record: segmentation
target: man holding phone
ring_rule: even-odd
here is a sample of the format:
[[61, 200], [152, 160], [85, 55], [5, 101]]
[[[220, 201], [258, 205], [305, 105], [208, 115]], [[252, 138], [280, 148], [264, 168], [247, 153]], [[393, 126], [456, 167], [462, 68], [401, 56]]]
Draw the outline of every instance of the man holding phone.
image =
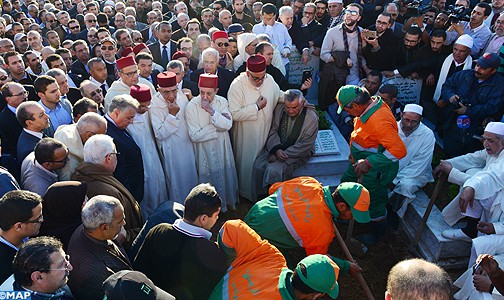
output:
[[377, 18], [374, 26], [371, 26], [369, 30], [365, 28], [362, 32], [362, 40], [363, 54], [369, 68], [380, 71], [387, 70], [394, 67], [393, 64], [394, 51], [396, 50], [399, 40], [394, 34], [390, 28], [392, 18], [390, 14], [386, 12], [382, 12]]

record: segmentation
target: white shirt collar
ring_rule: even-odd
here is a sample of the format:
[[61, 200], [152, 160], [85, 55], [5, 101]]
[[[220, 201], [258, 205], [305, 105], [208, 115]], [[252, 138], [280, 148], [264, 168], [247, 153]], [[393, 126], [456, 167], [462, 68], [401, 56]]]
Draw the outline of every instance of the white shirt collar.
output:
[[183, 219], [178, 219], [174, 222], [173, 227], [174, 229], [188, 236], [196, 238], [204, 238], [208, 240], [210, 240], [212, 233], [206, 229], [189, 224], [183, 221]]
[[7, 108], [12, 112], [15, 114], [16, 114], [16, 108], [13, 107], [9, 105], [7, 105]]
[[32, 135], [40, 139], [42, 139], [43, 135], [43, 133], [41, 132], [37, 132], [29, 130], [25, 128], [23, 128], [23, 130]]

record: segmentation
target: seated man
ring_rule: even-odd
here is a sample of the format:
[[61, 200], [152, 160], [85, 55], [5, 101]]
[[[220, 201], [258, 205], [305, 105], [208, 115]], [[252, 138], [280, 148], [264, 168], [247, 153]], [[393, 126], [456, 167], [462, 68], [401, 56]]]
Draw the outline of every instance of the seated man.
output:
[[153, 281], [155, 285], [173, 295], [178, 299], [207, 299], [215, 285], [224, 274], [226, 269], [224, 257], [216, 244], [210, 240], [212, 234], [209, 230], [213, 227], [217, 220], [220, 212], [222, 200], [214, 187], [208, 184], [200, 184], [192, 189], [185, 201], [184, 217], [175, 221], [172, 225], [165, 223], [160, 224], [151, 229], [147, 235], [135, 259], [134, 264], [135, 269], [142, 272]]
[[370, 221], [368, 209], [370, 201], [369, 192], [359, 183], [342, 183], [337, 187], [335, 192], [331, 194], [328, 186], [324, 187], [312, 177], [300, 177], [287, 181], [274, 184], [270, 189], [270, 196], [256, 203], [245, 216], [244, 221], [261, 236], [280, 249], [303, 247], [307, 254], [326, 254], [335, 234], [333, 219], [349, 220], [353, 218], [358, 222], [365, 223]]
[[[443, 237], [450, 239], [458, 239], [473, 242], [474, 247], [479, 247], [476, 237], [479, 232], [489, 235], [483, 238], [492, 237], [494, 233], [499, 236], [504, 233], [504, 216], [501, 201], [504, 194], [501, 191], [504, 186], [502, 181], [504, 166], [504, 132], [504, 123], [498, 122], [491, 122], [486, 126], [483, 136], [485, 149], [447, 160], [441, 160], [440, 165], [433, 170], [436, 177], [444, 173], [448, 175], [448, 181], [461, 186], [461, 191], [443, 211], [444, 220], [451, 226], [465, 216], [470, 217], [466, 228], [460, 229], [449, 229], [442, 232]], [[473, 252], [472, 262], [477, 258]], [[481, 254], [490, 252], [475, 253]]]
[[[429, 182], [433, 182], [431, 164], [435, 143], [435, 138], [431, 129], [421, 123], [423, 108], [415, 103], [406, 105], [401, 119], [398, 123], [399, 135], [402, 140], [406, 145], [407, 155], [399, 161], [399, 170], [396, 177], [392, 182], [390, 187], [394, 191], [394, 195], [390, 198], [392, 202], [395, 197], [398, 201], [398, 215], [402, 218], [408, 205], [415, 197], [415, 193]], [[401, 206], [401, 203], [405, 198], [407, 199]]]
[[0, 227], [1, 231], [0, 248], [0, 282], [4, 282], [13, 272], [11, 267], [13, 259], [20, 246], [30, 237], [38, 234], [43, 221], [42, 210], [42, 198], [38, 195], [32, 192], [26, 191], [10, 191], [0, 198]]
[[113, 140], [110, 136], [98, 134], [89, 138], [84, 145], [83, 152], [84, 161], [77, 166], [75, 173], [71, 176], [72, 180], [88, 182], [87, 194], [89, 198], [98, 195], [106, 195], [111, 196], [119, 200], [122, 205], [124, 211], [126, 224], [125, 227], [126, 233], [124, 241], [121, 241], [124, 247], [128, 248], [136, 237], [144, 222], [139, 204], [131, 194], [113, 175], [113, 173], [117, 165], [117, 155], [119, 155], [114, 144]]
[[339, 291], [338, 280], [340, 273], [345, 274], [349, 272], [353, 274], [359, 271], [350, 267], [348, 262], [330, 257], [326, 255], [316, 254], [303, 259], [297, 265], [295, 271], [289, 270], [285, 259], [280, 252], [271, 244], [264, 240], [241, 220], [230, 220], [225, 223], [219, 232], [218, 240], [220, 246], [224, 251], [231, 265], [227, 273], [215, 287], [209, 299], [214, 300], [227, 299], [229, 294], [238, 299], [290, 299], [294, 300], [309, 299], [316, 299], [327, 295], [333, 299], [337, 298]]
[[253, 192], [255, 200], [259, 194], [266, 194], [269, 186], [277, 182], [285, 181], [291, 179], [296, 168], [306, 163], [309, 157], [313, 155], [314, 151], [314, 146], [318, 131], [318, 116], [313, 106], [308, 103], [299, 90], [287, 90], [284, 95], [284, 103], [278, 104], [274, 111], [272, 124], [264, 148], [257, 157], [254, 164], [254, 179], [256, 183], [256, 188]]
[[124, 227], [125, 223], [124, 209], [119, 200], [110, 196], [101, 195], [91, 198], [84, 206], [81, 213], [82, 225], [77, 228], [71, 237], [68, 248], [68, 253], [71, 257], [71, 262], [73, 267], [73, 271], [70, 275], [69, 285], [72, 292], [76, 299], [96, 300], [103, 299], [104, 295], [103, 282], [111, 275], [116, 272], [123, 270], [132, 270], [130, 262], [123, 248], [114, 239], [118, 240], [125, 235]]
[[29, 240], [20, 247], [13, 261], [14, 280], [14, 291], [27, 291], [31, 292], [31, 300], [38, 300], [49, 299], [60, 300], [73, 299], [64, 288], [68, 280], [68, 275], [73, 268], [69, 261], [70, 257], [64, 252], [62, 243], [57, 238], [44, 236], [34, 238]]

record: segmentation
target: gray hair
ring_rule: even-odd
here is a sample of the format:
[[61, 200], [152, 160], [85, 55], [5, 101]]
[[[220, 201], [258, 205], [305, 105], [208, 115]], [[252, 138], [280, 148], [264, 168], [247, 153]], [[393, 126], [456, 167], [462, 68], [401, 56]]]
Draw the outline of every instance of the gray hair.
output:
[[271, 43], [270, 37], [266, 34], [262, 33], [264, 34], [258, 34], [257, 37], [258, 41], [261, 42], [267, 42]]
[[189, 15], [185, 13], [181, 12], [182, 13], [178, 13], [177, 18], [178, 21], [180, 17], [185, 16], [189, 21]]
[[175, 11], [178, 12], [179, 8], [179, 7], [184, 6], [185, 6], [187, 10], [187, 5], [183, 2], [178, 2], [174, 7]]
[[93, 57], [95, 58], [91, 58], [88, 62], [87, 65], [89, 69], [92, 69], [94, 64], [96, 64], [100, 63], [105, 64], [105, 63], [102, 58], [97, 57]]
[[225, 9], [224, 9], [220, 11], [219, 14], [219, 18], [222, 18], [223, 15], [227, 13], [229, 13], [231, 16], [231, 12], [229, 10]]
[[46, 75], [53, 77], [60, 76], [65, 76], [66, 78], [66, 75], [64, 71], [60, 69], [56, 68], [53, 68], [46, 72]]
[[84, 206], [81, 213], [81, 217], [84, 228], [89, 231], [95, 230], [99, 228], [102, 224], [111, 224], [114, 219], [114, 211], [117, 207], [122, 206], [121, 202], [116, 198], [111, 196], [103, 195], [97, 195], [88, 200]]
[[282, 6], [279, 10], [279, 16], [281, 16], [286, 13], [288, 13], [293, 14], [293, 10], [292, 7], [288, 6]]
[[302, 102], [304, 99], [304, 97], [301, 91], [297, 89], [290, 89], [284, 92], [284, 101], [287, 102], [291, 103], [298, 99]]
[[117, 109], [122, 112], [126, 109], [131, 108], [137, 110], [140, 105], [138, 101], [131, 96], [129, 95], [118, 95], [113, 98], [111, 104], [109, 105], [108, 112], [111, 113], [116, 109]]
[[157, 21], [156, 21], [154, 22], [150, 25], [150, 29], [153, 31], [157, 31], [158, 28], [156, 27], [161, 23]]
[[133, 7], [126, 7], [124, 13], [126, 17], [128, 16], [132, 16], [136, 18], [136, 9]]
[[87, 132], [88, 131], [94, 132], [103, 126], [107, 127], [107, 122], [105, 118], [94, 112], [87, 112], [80, 118], [76, 124], [77, 131], [82, 134]]
[[262, 2], [258, 1], [256, 2], [251, 6], [253, 7], [257, 6], [261, 6], [261, 8], [264, 4]]
[[212, 48], [206, 48], [202, 53], [202, 60], [204, 60], [204, 58], [208, 56], [212, 56], [218, 59], [219, 57], [219, 53], [216, 49]]
[[[106, 158], [106, 154], [113, 153], [115, 149], [115, 145], [113, 141], [113, 138], [107, 135], [103, 134], [97, 134], [89, 138], [84, 145], [83, 152], [84, 162], [92, 164], [102, 165]], [[83, 117], [88, 114], [87, 112]]]
[[183, 73], [184, 69], [184, 67], [183, 63], [179, 60], [172, 60], [168, 63], [167, 68], [172, 69], [180, 68], [180, 69]]

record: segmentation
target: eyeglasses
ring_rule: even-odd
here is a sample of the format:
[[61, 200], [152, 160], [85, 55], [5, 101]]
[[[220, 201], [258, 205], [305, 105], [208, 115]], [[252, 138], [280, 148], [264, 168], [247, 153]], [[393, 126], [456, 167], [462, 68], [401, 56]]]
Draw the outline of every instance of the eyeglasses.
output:
[[64, 256], [64, 260], [65, 266], [62, 268], [56, 268], [40, 270], [41, 271], [68, 271], [70, 264], [70, 255], [66, 255]]
[[351, 16], [355, 16], [359, 15], [359, 12], [357, 11], [355, 11], [347, 9], [343, 12], [345, 12], [345, 14], [350, 14]]
[[218, 47], [224, 47], [222, 46], [227, 47], [229, 46], [229, 43], [225, 42], [220, 42], [216, 44]]
[[265, 74], [261, 77], [256, 77], [251, 74], [249, 74], [251, 77], [255, 82], [259, 82], [265, 79], [266, 74]]
[[109, 153], [104, 157], [112, 156], [110, 155], [115, 155], [116, 157], [121, 154], [118, 152], [111, 152], [113, 153]]
[[88, 35], [88, 38], [97, 38], [97, 35]]
[[135, 38], [134, 41], [137, 42], [143, 42], [143, 38], [141, 37], [137, 37], [139, 38]]
[[114, 47], [113, 46], [105, 47], [107, 46], [102, 46], [101, 49], [103, 51], [113, 51], [114, 49]]
[[91, 98], [94, 98], [96, 95], [101, 94], [102, 94], [102, 90], [103, 89], [99, 88], [97, 90], [90, 93]]
[[86, 22], [92, 23], [96, 23], [98, 21], [96, 20], [86, 20]]
[[79, 29], [80, 26], [72, 26], [74, 27], [69, 27], [70, 30]]
[[137, 70], [132, 72], [126, 73], [124, 73], [121, 69], [120, 73], [121, 73], [128, 77], [134, 77], [132, 76], [137, 75], [139, 74], [139, 70], [137, 68]]
[[[10, 97], [12, 97], [23, 96], [21, 95], [27, 96], [28, 94], [28, 92], [27, 91], [23, 91], [23, 92], [16, 94], [11, 95]], [[8, 78], [5, 77], [5, 79], [1, 79], [0, 77], [0, 80], [4, 80]]]
[[54, 23], [56, 21], [54, 20], [45, 20], [50, 23]]
[[309, 12], [305, 11], [304, 13], [303, 11], [303, 14], [312, 15], [316, 13], [312, 12]]
[[64, 159], [55, 161], [50, 161], [48, 162], [57, 163], [66, 163], [69, 159], [68, 154], [67, 154]]
[[42, 223], [44, 221], [42, 213], [38, 218], [34, 220], [29, 220], [22, 223], [25, 223], [31, 224]]

